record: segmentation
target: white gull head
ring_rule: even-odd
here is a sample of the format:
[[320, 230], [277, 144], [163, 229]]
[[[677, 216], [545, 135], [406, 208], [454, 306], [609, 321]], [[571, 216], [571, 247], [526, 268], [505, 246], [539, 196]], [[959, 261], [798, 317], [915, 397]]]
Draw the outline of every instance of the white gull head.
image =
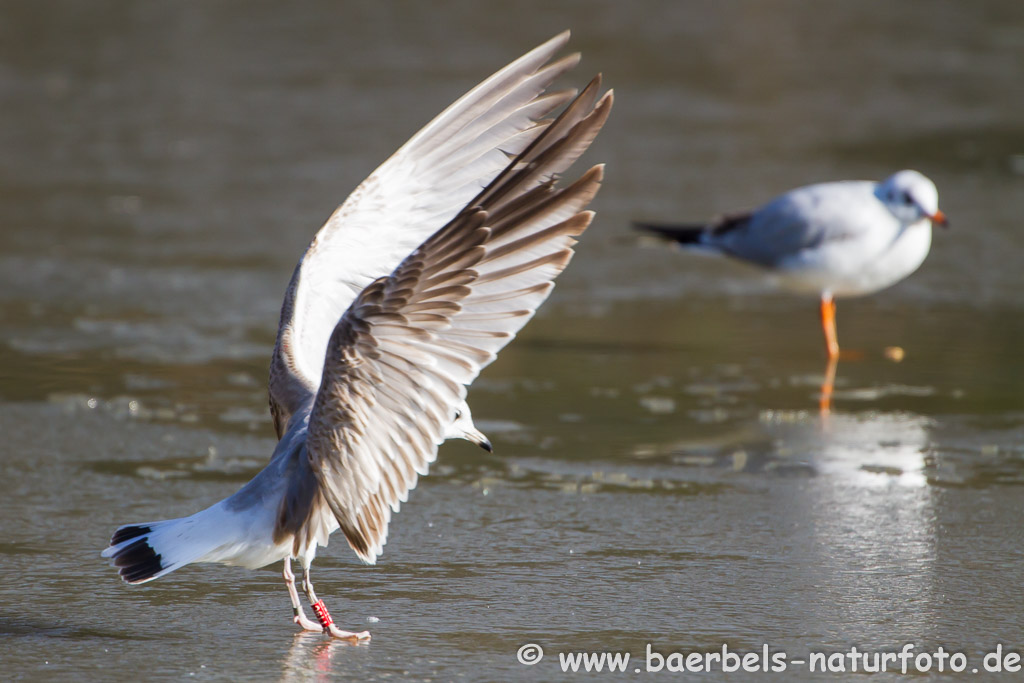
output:
[[471, 442], [490, 452], [493, 450], [492, 445], [488, 438], [479, 430], [474, 425], [471, 412], [467, 403], [463, 402], [461, 406], [456, 410], [454, 420], [447, 428], [444, 435], [446, 439], [460, 438]]
[[901, 223], [909, 225], [926, 218], [939, 225], [946, 225], [946, 218], [938, 207], [938, 198], [936, 186], [929, 178], [914, 170], [902, 170], [892, 175], [877, 186], [875, 194]]

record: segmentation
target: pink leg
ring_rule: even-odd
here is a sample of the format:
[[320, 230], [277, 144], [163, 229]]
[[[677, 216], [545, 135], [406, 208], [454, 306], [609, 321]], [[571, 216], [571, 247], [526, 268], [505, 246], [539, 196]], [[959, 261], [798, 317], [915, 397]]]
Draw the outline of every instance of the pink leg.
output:
[[300, 626], [303, 630], [317, 632], [322, 632], [323, 628], [320, 624], [307, 618], [303, 611], [298, 593], [295, 586], [295, 578], [291, 568], [291, 558], [286, 558], [284, 564], [283, 577], [289, 592], [292, 604], [294, 617], [294, 623]]
[[335, 626], [331, 617], [323, 601], [317, 599], [309, 575], [309, 567], [303, 567], [303, 589], [312, 606], [315, 613], [319, 620], [323, 632], [328, 634], [335, 638], [344, 639], [354, 642], [371, 639], [368, 631], [354, 632], [344, 631]]

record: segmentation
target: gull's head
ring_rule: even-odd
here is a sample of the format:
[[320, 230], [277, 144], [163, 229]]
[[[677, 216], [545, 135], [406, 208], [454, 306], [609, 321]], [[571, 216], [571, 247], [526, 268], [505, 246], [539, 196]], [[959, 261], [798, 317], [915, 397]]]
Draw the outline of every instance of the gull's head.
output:
[[879, 184], [875, 191], [876, 195], [887, 207], [900, 222], [909, 225], [926, 218], [935, 224], [947, 227], [947, 220], [943, 212], [939, 210], [937, 190], [933, 182], [921, 173], [913, 170], [904, 170], [894, 174]]
[[456, 410], [453, 422], [448, 426], [444, 435], [446, 439], [459, 438], [464, 439], [479, 446], [489, 452], [493, 450], [492, 445], [488, 438], [479, 430], [475, 427], [468, 404], [464, 403]]

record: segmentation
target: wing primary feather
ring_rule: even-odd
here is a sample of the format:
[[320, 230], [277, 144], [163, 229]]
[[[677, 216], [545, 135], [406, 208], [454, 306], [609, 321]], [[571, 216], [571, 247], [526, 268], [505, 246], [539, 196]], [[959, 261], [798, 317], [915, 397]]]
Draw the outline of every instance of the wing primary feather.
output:
[[[467, 204], [401, 261], [387, 277], [376, 280], [362, 291], [339, 319], [331, 333], [307, 432], [307, 461], [324, 500], [354, 551], [366, 562], [373, 563], [382, 550], [391, 514], [433, 462], [455, 409], [464, 402], [467, 387], [532, 316], [551, 291], [554, 279], [570, 261], [575, 240], [590, 224], [594, 213], [584, 210], [602, 184], [603, 168], [597, 165], [562, 189], [555, 178], [581, 155], [605, 123], [613, 101], [611, 91], [599, 97], [600, 77], [594, 79], [553, 121], [538, 127], [537, 136]], [[529, 59], [523, 58], [479, 87], [497, 92], [515, 80], [530, 90], [547, 87], [547, 79], [575, 65], [576, 56], [539, 68], [563, 42], [555, 42]], [[439, 126], [491, 130], [486, 107], [472, 99], [456, 104], [435, 120]], [[543, 108], [540, 99], [517, 106], [535, 111]], [[553, 93], [544, 104], [558, 100]]]
[[446, 224], [507, 166], [510, 156], [519, 156], [553, 121], [547, 117], [571, 99], [575, 91], [547, 90], [556, 79], [577, 66], [579, 55], [555, 58], [568, 42], [569, 33], [564, 31], [497, 71], [436, 116], [354, 190], [315, 235], [294, 270], [284, 298], [269, 376], [269, 403], [278, 437], [282, 437], [294, 413], [304, 412], [316, 395], [323, 371], [324, 349], [337, 322], [358, 294], [377, 277], [387, 275], [440, 225]]

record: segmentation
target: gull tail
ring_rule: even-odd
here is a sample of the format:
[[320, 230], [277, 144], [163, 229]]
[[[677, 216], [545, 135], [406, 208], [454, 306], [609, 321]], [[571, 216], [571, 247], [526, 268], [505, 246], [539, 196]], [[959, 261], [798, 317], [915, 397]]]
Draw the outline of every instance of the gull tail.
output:
[[102, 557], [109, 558], [119, 570], [119, 574], [126, 583], [137, 584], [148, 582], [188, 564], [199, 561], [217, 561], [223, 558], [226, 550], [237, 543], [240, 533], [235, 515], [226, 512], [220, 503], [189, 517], [121, 526], [114, 533], [107, 548], [101, 553]]
[[654, 234], [665, 239], [684, 245], [705, 245], [706, 236], [709, 232], [707, 225], [673, 225], [638, 222], [633, 222], [634, 228], [640, 231]]

